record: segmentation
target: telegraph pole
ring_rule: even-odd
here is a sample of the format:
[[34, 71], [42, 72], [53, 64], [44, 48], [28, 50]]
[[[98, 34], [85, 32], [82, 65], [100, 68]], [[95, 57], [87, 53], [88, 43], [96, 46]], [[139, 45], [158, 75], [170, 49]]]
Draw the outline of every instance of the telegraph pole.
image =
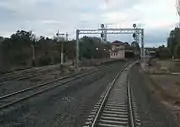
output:
[[[64, 44], [62, 40], [61, 47], [61, 67], [64, 63]], [[61, 36], [65, 36], [63, 35], [67, 36], [65, 37], [65, 41], [68, 41], [68, 33], [64, 34], [65, 33], [60, 34], [58, 30], [58, 33], [56, 34], [58, 37], [58, 42], [61, 34]]]
[[76, 30], [76, 63], [77, 69], [79, 66], [79, 36], [80, 30]]
[[36, 60], [35, 55], [35, 50], [36, 40], [34, 36], [32, 39], [32, 43], [33, 42], [31, 46], [32, 46], [32, 66], [35, 66], [35, 58]]
[[33, 42], [32, 47], [32, 65], [35, 66], [35, 44], [34, 43], [36, 42]]
[[141, 50], [142, 54], [141, 54], [143, 58], [145, 56], [144, 49], [144, 29], [142, 29], [141, 34], [141, 44], [142, 52]]

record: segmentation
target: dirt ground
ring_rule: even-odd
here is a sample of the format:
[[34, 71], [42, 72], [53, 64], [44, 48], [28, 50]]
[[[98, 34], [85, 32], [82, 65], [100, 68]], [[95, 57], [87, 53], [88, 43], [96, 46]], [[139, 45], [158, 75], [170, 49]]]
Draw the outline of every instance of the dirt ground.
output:
[[137, 65], [138, 66], [134, 66], [131, 71], [129, 76], [129, 80], [132, 87], [132, 90], [134, 94], [135, 100], [136, 101], [138, 114], [141, 122], [141, 127], [178, 127], [177, 123], [178, 123], [176, 119], [169, 109], [169, 108], [162, 104], [164, 100], [165, 99], [161, 98], [161, 92], [155, 83], [154, 84], [147, 73], [146, 73]]
[[[161, 103], [165, 105], [173, 113], [177, 120], [178, 121], [180, 121], [180, 74], [178, 69], [174, 69], [177, 68], [177, 64], [173, 64], [175, 63], [171, 61], [156, 61], [156, 63], [153, 63], [152, 66], [146, 66], [145, 72], [148, 74], [151, 79], [153, 83], [153, 88], [152, 92], [154, 92], [161, 101]], [[179, 125], [180, 127], [180, 124]]]

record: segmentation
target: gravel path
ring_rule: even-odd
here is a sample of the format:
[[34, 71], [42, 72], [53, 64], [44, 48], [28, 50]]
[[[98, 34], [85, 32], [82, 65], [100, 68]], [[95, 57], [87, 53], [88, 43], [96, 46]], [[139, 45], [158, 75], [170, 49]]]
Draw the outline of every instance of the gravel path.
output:
[[174, 118], [170, 112], [168, 111], [166, 107], [162, 105], [158, 99], [158, 97], [153, 95], [153, 92], [148, 88], [150, 87], [152, 82], [150, 80], [146, 74], [138, 67], [140, 66], [135, 66], [131, 71], [130, 76], [129, 74], [129, 79], [132, 86], [136, 101], [137, 101], [137, 106], [139, 113], [142, 125], [142, 127], [175, 127], [177, 126], [175, 122]]
[[39, 96], [24, 102], [19, 105], [18, 107], [10, 109], [0, 115], [0, 126], [7, 127], [62, 127], [79, 127], [84, 121], [94, 105], [97, 101], [102, 93], [110, 82], [112, 81], [114, 77], [117, 73], [125, 64], [125, 62], [121, 62], [117, 63], [114, 63], [114, 66], [108, 68], [103, 71], [89, 76], [84, 78], [84, 77], [73, 82], [63, 86], [56, 89], [40, 95]]

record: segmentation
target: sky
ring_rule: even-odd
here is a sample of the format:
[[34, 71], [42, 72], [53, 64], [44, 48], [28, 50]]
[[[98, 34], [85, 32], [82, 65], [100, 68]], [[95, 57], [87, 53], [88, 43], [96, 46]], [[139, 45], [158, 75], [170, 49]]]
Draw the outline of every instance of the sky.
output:
[[[179, 17], [176, 11], [176, 0], [0, 0], [0, 36], [4, 36], [8, 37], [13, 33], [21, 29], [29, 31], [30, 30], [38, 36], [45, 36], [52, 37], [56, 34], [58, 30], [63, 33], [68, 31], [70, 39], [75, 38], [75, 29], [85, 29], [98, 28], [99, 25], [103, 23], [109, 25], [109, 27], [116, 26], [123, 28], [131, 28], [133, 23], [137, 23], [139, 27], [144, 28], [145, 32], [145, 46], [156, 46], [161, 44], [165, 44], [170, 31], [178, 24]], [[132, 41], [132, 36], [128, 35], [116, 35], [112, 36], [107, 36], [109, 41], [117, 40], [126, 41]]]

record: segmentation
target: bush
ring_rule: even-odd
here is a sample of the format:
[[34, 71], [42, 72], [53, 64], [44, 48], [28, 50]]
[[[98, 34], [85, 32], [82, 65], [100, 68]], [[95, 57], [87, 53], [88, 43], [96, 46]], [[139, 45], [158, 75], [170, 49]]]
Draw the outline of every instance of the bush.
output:
[[166, 59], [171, 58], [171, 54], [168, 48], [164, 47], [162, 48], [160, 48], [159, 51], [159, 57], [163, 59]]
[[28, 60], [29, 56], [27, 53], [23, 53], [19, 54], [20, 53], [16, 54], [13, 54], [12, 56], [12, 54], [8, 57], [11, 57], [9, 59], [12, 65], [26, 65]]
[[51, 57], [47, 56], [42, 56], [41, 58], [40, 56], [39, 63], [41, 66], [50, 65], [52, 60], [51, 61]]
[[53, 64], [56, 64], [61, 62], [61, 60], [60, 56], [54, 56], [53, 59]]

